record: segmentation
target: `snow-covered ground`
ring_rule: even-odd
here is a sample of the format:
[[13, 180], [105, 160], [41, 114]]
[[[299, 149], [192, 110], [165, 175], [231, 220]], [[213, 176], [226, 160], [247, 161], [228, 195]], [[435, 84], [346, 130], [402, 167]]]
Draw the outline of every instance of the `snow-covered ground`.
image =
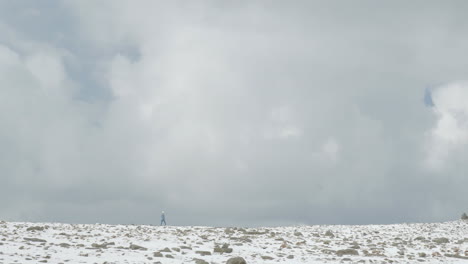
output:
[[225, 263], [230, 257], [241, 256], [249, 263], [411, 263], [468, 263], [468, 222], [459, 221], [436, 223], [348, 226], [344, 225], [327, 225], [254, 228], [230, 228], [129, 225], [96, 225], [44, 223], [0, 222], [0, 263], [182, 263]]

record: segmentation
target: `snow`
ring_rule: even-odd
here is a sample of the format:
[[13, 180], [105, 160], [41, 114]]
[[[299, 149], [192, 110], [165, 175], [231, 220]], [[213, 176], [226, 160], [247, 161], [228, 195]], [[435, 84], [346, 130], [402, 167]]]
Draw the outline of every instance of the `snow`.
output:
[[[468, 263], [468, 223], [460, 220], [451, 222], [384, 225], [324, 225], [252, 228], [229, 228], [170, 226], [81, 224], [6, 222], [0, 222], [0, 263], [165, 263], [170, 264], [187, 263], [195, 263], [194, 259], [201, 259], [209, 263], [225, 263], [230, 257], [241, 256], [249, 263], [433, 263]], [[222, 253], [214, 252], [215, 247], [224, 247], [233, 250]], [[352, 249], [344, 252], [354, 252], [359, 255], [341, 255], [339, 250]], [[154, 254], [166, 248], [171, 252], [161, 252], [162, 257], [158, 257]], [[208, 251], [210, 255], [202, 255], [196, 251]], [[37, 242], [30, 239], [42, 239]]]

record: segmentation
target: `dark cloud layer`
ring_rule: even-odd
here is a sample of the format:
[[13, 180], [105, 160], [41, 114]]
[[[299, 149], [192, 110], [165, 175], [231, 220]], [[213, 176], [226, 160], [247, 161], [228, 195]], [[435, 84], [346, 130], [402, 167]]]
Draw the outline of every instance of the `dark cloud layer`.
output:
[[[0, 6], [0, 218], [11, 220], [124, 223], [156, 223], [160, 210], [165, 210], [170, 224], [183, 225], [267, 225], [331, 223], [356, 224], [446, 220], [456, 218], [466, 207], [464, 192], [467, 154], [464, 147], [468, 142], [468, 85], [461, 80], [466, 79], [467, 60], [463, 58], [468, 41], [468, 20], [461, 7], [466, 2], [396, 1], [381, 3], [362, 1], [358, 3], [299, 1], [294, 4], [281, 1], [238, 2], [227, 5], [212, 0], [201, 3], [139, 1], [42, 1], [4, 2]], [[428, 95], [433, 106], [428, 108]]]

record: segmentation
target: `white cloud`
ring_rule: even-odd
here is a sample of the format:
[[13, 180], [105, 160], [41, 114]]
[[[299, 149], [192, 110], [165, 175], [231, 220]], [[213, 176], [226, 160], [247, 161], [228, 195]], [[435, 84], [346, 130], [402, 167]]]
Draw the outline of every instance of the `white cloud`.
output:
[[432, 129], [428, 132], [427, 155], [426, 164], [429, 168], [436, 169], [441, 169], [449, 163], [451, 159], [456, 158], [457, 152], [466, 148], [468, 141], [468, 82], [456, 82], [436, 88], [432, 93], [434, 105], [432, 109], [434, 117], [436, 118], [436, 123]]
[[269, 119], [263, 134], [266, 139], [287, 139], [298, 138], [302, 136], [303, 132], [296, 123], [294, 114], [292, 109], [288, 106], [283, 106], [274, 108], [270, 112], [270, 119]]
[[333, 138], [329, 138], [323, 145], [322, 147], [322, 151], [325, 156], [330, 160], [334, 162], [335, 162], [338, 160], [340, 151], [340, 146], [337, 141]]
[[65, 78], [65, 73], [63, 65], [60, 56], [53, 54], [35, 54], [27, 58], [26, 62], [26, 66], [33, 76], [38, 80], [43, 88], [48, 91], [59, 90], [64, 90], [64, 87], [60, 85], [62, 85]]

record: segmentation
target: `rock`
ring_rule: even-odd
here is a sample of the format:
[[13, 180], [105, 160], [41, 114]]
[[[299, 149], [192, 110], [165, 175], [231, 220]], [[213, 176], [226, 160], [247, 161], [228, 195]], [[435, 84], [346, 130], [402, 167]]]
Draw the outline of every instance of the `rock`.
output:
[[159, 252], [154, 252], [153, 255], [155, 257], [163, 257], [163, 254]]
[[321, 252], [325, 254], [335, 254], [336, 252], [334, 250], [328, 249], [321, 249]]
[[25, 230], [28, 231], [43, 231], [44, 229], [44, 227], [40, 226], [31, 226], [33, 227], [29, 227]]
[[458, 255], [454, 254], [444, 254], [444, 256], [449, 257], [461, 259], [465, 259], [468, 260], [468, 257]]
[[211, 255], [211, 252], [207, 251], [195, 251], [195, 253], [200, 254], [202, 256]]
[[297, 242], [296, 245], [298, 246], [302, 245], [306, 245], [306, 241], [304, 239], [303, 241]]
[[252, 241], [250, 238], [246, 237], [242, 237], [240, 240], [243, 242], [247, 243], [251, 243]]
[[300, 232], [295, 232], [294, 235], [297, 236], [302, 236], [304, 235]]
[[24, 240], [32, 242], [42, 242], [40, 243], [48, 242], [46, 240], [37, 238], [24, 238]]
[[235, 257], [228, 259], [226, 263], [227, 264], [247, 264], [247, 263], [244, 258], [240, 257]]
[[295, 257], [292, 255], [288, 255], [287, 258], [289, 259], [293, 259]]
[[71, 245], [67, 243], [60, 243], [59, 245], [60, 247], [69, 248]]
[[180, 252], [180, 248], [175, 247], [171, 249], [174, 251], [179, 252]]
[[244, 232], [245, 234], [250, 235], [263, 235], [268, 233], [265, 231], [260, 231], [254, 230], [252, 231], [248, 231]]
[[468, 220], [468, 215], [465, 213], [463, 213], [461, 217], [462, 220]]
[[167, 258], [172, 258], [172, 259], [175, 257], [171, 256], [173, 255], [167, 254], [164, 256]]
[[332, 238], [336, 236], [331, 232], [333, 231], [329, 230], [327, 232], [326, 230], [325, 236], [332, 237]]
[[186, 246], [180, 246], [180, 249], [191, 250], [192, 250], [192, 247]]
[[420, 257], [426, 257], [427, 255], [427, 254], [423, 252], [419, 252], [418, 255]]
[[438, 244], [448, 243], [449, 241], [449, 239], [444, 237], [440, 238], [437, 238], [433, 239], [433, 243], [434, 242]]
[[226, 228], [224, 232], [227, 234], [233, 234], [236, 232], [230, 228]]
[[161, 250], [159, 251], [162, 252], [173, 252], [168, 248], [167, 247]]
[[93, 248], [106, 249], [108, 245], [115, 245], [115, 243], [113, 242], [109, 243], [104, 243], [100, 244], [94, 243], [90, 246]]
[[359, 244], [355, 241], [351, 243], [351, 247], [349, 248], [354, 249], [360, 249], [360, 248]]
[[208, 264], [210, 263], [202, 259], [194, 258], [193, 261], [195, 261], [195, 264]]
[[147, 250], [147, 248], [133, 244], [130, 244], [129, 248], [132, 250], [145, 250], [143, 251]]
[[262, 256], [260, 257], [264, 260], [272, 260], [275, 258], [268, 256]]
[[344, 249], [340, 250], [337, 250], [336, 253], [337, 255], [341, 257], [341, 256], [346, 255], [359, 255], [358, 251], [354, 249]]
[[214, 253], [232, 253], [233, 251], [233, 249], [231, 248], [229, 248], [229, 244], [225, 243], [222, 247], [216, 246], [214, 249]]
[[283, 242], [280, 247], [280, 251], [281, 250], [288, 247], [288, 246], [286, 242]]

